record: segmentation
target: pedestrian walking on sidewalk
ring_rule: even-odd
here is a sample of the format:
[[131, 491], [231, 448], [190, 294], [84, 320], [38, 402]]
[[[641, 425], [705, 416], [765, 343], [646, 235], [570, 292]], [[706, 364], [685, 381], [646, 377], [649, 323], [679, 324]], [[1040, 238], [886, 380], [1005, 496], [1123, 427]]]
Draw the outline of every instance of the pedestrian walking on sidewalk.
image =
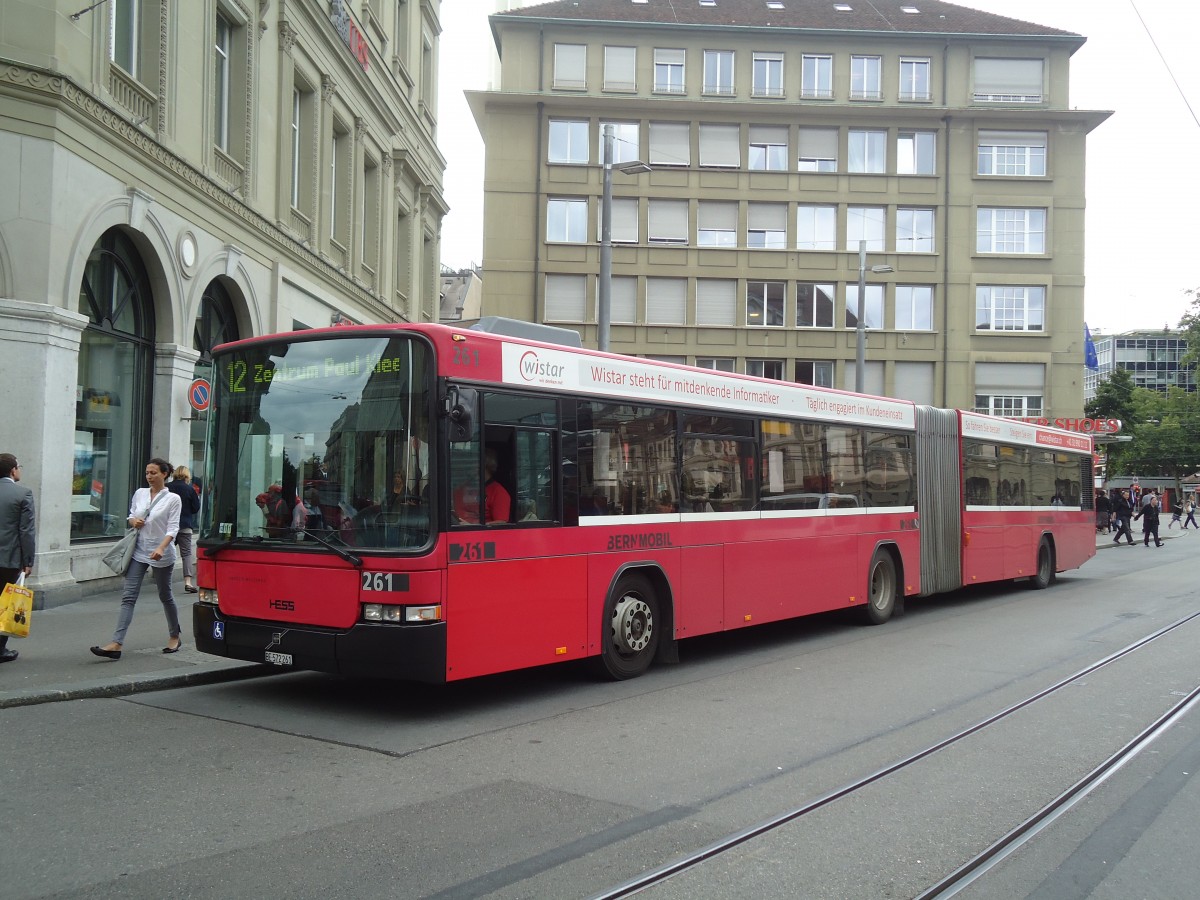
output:
[[133, 494], [128, 522], [138, 533], [135, 549], [126, 574], [116, 631], [108, 644], [89, 648], [94, 655], [115, 660], [120, 659], [125, 638], [146, 571], [152, 572], [168, 623], [169, 641], [162, 653], [176, 653], [182, 646], [180, 622], [171, 584], [176, 554], [174, 542], [179, 529], [181, 502], [179, 496], [166, 489], [166, 480], [172, 471], [171, 464], [159, 458], [153, 458], [147, 464], [144, 472], [148, 487], [139, 489]]
[[1172, 518], [1168, 525], [1168, 529], [1170, 529], [1176, 524], [1181, 522], [1184, 509], [1182, 503], [1176, 503], [1172, 509]]
[[1124, 534], [1130, 546], [1134, 543], [1130, 526], [1130, 519], [1133, 513], [1129, 490], [1122, 490], [1114, 505], [1114, 522], [1116, 526], [1116, 533], [1113, 539], [1114, 543], [1119, 545]]
[[1097, 533], [1108, 534], [1110, 530], [1111, 510], [1111, 503], [1108, 494], [1102, 490], [1095, 497], [1096, 527]]
[[179, 530], [176, 542], [184, 574], [184, 590], [189, 593], [196, 593], [197, 589], [194, 585], [196, 563], [193, 536], [196, 523], [195, 518], [200, 508], [200, 499], [191, 482], [190, 471], [186, 465], [175, 468], [173, 480], [168, 483], [167, 488], [180, 497], [181, 505]]
[[[21, 478], [21, 467], [14, 454], [0, 452], [0, 591], [10, 583], [15, 583], [21, 574], [30, 575], [35, 557], [35, 510], [33, 494], [29, 488], [18, 484]], [[8, 635], [0, 635], [0, 663], [15, 660], [19, 652], [7, 648]]]
[[1183, 530], [1188, 530], [1189, 524], [1195, 528], [1200, 528], [1194, 518], [1196, 506], [1194, 500], [1189, 499], [1186, 506], [1186, 518], [1183, 524]]
[[1134, 517], [1143, 519], [1144, 546], [1148, 547], [1152, 537], [1157, 547], [1162, 547], [1163, 543], [1159, 537], [1159, 502], [1157, 494], [1152, 494], [1149, 499]]

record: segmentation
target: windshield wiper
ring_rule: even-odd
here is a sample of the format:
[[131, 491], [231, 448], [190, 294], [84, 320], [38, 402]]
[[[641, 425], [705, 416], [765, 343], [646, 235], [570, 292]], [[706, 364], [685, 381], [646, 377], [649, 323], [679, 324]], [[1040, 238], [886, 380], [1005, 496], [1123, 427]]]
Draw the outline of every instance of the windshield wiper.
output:
[[330, 549], [343, 559], [355, 566], [361, 568], [362, 564], [362, 559], [329, 541], [315, 533], [304, 528], [298, 528], [295, 533], [310, 537], [322, 545]]
[[235, 537], [227, 541], [215, 545], [210, 545], [198, 544], [198, 546], [206, 551], [206, 558], [210, 559], [229, 549], [239, 547], [244, 547], [260, 543], [265, 539], [261, 536], [254, 536], [252, 537], [239, 539]]

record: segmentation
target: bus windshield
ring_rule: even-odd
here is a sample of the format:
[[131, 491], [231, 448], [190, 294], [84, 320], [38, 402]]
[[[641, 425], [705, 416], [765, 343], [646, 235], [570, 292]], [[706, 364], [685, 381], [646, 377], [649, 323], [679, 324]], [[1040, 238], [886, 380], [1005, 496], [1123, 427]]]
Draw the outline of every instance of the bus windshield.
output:
[[306, 550], [319, 551], [325, 545], [385, 550], [417, 550], [431, 543], [430, 491], [436, 454], [430, 454], [432, 357], [426, 344], [411, 336], [365, 336], [285, 340], [235, 347], [214, 357], [215, 389], [202, 503], [201, 540], [222, 542], [251, 540], [271, 544], [304, 544]]

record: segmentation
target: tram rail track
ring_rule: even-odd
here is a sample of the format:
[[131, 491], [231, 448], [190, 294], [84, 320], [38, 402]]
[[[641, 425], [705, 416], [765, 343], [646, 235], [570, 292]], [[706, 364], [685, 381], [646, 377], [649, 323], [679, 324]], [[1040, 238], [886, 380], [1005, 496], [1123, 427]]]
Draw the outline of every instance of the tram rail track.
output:
[[[1078, 682], [1082, 678], [1131, 655], [1199, 618], [1199, 609], [1147, 635], [979, 721], [867, 775], [840, 786], [798, 806], [727, 835], [710, 844], [592, 896], [591, 900], [613, 900], [632, 896], [716, 858], [756, 838], [764, 836], [908, 768], [953, 745]], [[1127, 763], [1200, 701], [1199, 685], [1131, 741], [997, 841], [917, 896], [914, 900], [931, 900], [950, 897], [981, 875], [1068, 810]]]

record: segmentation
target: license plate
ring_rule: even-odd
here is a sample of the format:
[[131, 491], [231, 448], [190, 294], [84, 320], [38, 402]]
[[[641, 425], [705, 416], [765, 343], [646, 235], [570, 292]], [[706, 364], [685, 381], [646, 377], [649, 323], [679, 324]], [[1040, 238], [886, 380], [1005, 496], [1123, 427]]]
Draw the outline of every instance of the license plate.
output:
[[293, 658], [291, 654], [278, 653], [270, 651], [265, 651], [265, 662], [271, 664], [283, 666], [289, 666], [293, 664]]

